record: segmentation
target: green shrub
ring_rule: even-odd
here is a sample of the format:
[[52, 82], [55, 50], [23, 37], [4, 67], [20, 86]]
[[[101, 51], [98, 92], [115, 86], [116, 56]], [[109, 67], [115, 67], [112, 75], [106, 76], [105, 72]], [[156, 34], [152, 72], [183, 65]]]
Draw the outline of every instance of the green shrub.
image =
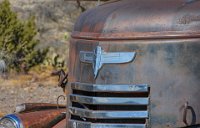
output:
[[4, 60], [7, 65], [7, 67], [15, 70], [19, 72], [28, 72], [30, 68], [39, 64], [42, 63], [45, 58], [48, 51], [47, 49], [39, 50], [41, 49], [36, 49], [36, 47], [39, 42], [35, 37], [37, 35], [37, 31], [34, 17], [30, 17], [27, 21], [22, 21], [17, 18], [17, 14], [11, 10], [9, 1], [8, 0], [4, 0], [0, 5], [0, 56], [0, 60]]
[[46, 59], [44, 60], [44, 64], [45, 66], [49, 66], [53, 67], [53, 68], [58, 70], [61, 69], [65, 69], [66, 67], [66, 65], [64, 56], [62, 56], [55, 52], [57, 51], [52, 47], [49, 48], [49, 53], [47, 55]]

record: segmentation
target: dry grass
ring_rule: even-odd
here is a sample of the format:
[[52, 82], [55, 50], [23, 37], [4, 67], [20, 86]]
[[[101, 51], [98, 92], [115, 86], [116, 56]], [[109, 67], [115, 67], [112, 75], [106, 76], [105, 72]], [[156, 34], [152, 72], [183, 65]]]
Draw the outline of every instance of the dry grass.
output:
[[3, 117], [5, 114], [1, 112], [0, 113], [0, 117]]
[[44, 67], [38, 66], [33, 69], [27, 74], [19, 74], [13, 73], [10, 75], [9, 75], [8, 79], [4, 79], [0, 78], [0, 83], [5, 86], [11, 86], [22, 87], [31, 86], [33, 83], [44, 86], [54, 86], [58, 84], [58, 77], [56, 76], [51, 76], [51, 73], [54, 69], [51, 67]]
[[30, 103], [34, 103], [32, 102], [39, 103], [55, 103], [58, 96], [62, 94], [63, 94], [63, 90], [59, 87], [57, 86], [58, 84], [58, 77], [56, 76], [51, 76], [51, 73], [54, 69], [51, 67], [35, 67], [35, 68], [31, 70], [27, 75], [23, 74], [11, 73], [8, 78], [9, 79], [4, 79], [0, 77], [0, 117], [4, 116], [6, 114], [13, 113], [13, 109], [14, 111], [17, 104], [26, 103], [24, 102]]

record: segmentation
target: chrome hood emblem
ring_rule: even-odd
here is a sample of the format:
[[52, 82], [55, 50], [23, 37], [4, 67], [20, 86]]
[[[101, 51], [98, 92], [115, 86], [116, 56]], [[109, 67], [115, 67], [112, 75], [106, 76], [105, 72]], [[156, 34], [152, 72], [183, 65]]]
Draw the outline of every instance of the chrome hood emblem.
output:
[[93, 65], [94, 77], [96, 78], [98, 74], [99, 71], [103, 65], [104, 64], [116, 64], [127, 63], [133, 61], [136, 55], [136, 53], [134, 52], [109, 52], [111, 53], [104, 52], [104, 50], [99, 46], [97, 46], [95, 50], [93, 52], [85, 51], [80, 51], [80, 61], [86, 63], [91, 63]]

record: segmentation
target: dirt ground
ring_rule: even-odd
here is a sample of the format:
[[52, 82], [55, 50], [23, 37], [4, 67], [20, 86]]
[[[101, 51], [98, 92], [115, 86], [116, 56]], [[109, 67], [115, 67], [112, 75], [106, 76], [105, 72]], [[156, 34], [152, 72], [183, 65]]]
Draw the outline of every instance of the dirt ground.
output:
[[[54, 103], [56, 104], [57, 97], [60, 95], [65, 95], [63, 92], [62, 88], [58, 87], [57, 86], [57, 77], [53, 77], [49, 76], [44, 79], [43, 77], [42, 80], [35, 77], [32, 76], [34, 75], [29, 75], [25, 76], [19, 76], [14, 78], [8, 79], [0, 79], [0, 117], [1, 117], [6, 114], [13, 113], [16, 105], [24, 103], [34, 103], [32, 102], [41, 103]], [[63, 104], [67, 103], [65, 101], [61, 101], [62, 105]]]

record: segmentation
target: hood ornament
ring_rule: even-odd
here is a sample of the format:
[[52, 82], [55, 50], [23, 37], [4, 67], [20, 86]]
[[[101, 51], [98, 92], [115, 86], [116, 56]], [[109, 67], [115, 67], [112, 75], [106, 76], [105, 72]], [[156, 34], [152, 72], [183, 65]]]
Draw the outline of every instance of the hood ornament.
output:
[[86, 63], [91, 63], [93, 65], [94, 77], [96, 78], [100, 69], [103, 65], [104, 64], [116, 64], [127, 63], [133, 61], [136, 55], [136, 52], [104, 52], [104, 50], [99, 46], [97, 46], [95, 50], [93, 52], [85, 51], [80, 51], [80, 61]]

